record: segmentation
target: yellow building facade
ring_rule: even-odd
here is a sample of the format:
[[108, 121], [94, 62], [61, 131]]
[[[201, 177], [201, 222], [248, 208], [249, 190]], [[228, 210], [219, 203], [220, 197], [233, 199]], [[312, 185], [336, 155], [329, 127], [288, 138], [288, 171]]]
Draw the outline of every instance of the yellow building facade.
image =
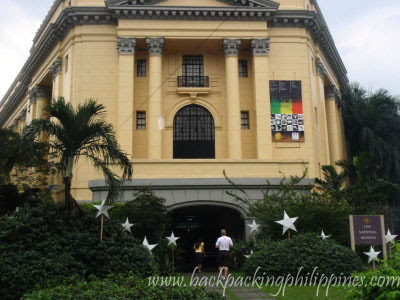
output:
[[[134, 166], [134, 179], [127, 184], [120, 199], [129, 200], [137, 188], [147, 186], [166, 199], [169, 207], [177, 210], [189, 207], [212, 206], [235, 210], [245, 219], [245, 210], [224, 193], [231, 188], [224, 178], [223, 171], [256, 200], [262, 196], [259, 189], [265, 185], [265, 179], [278, 183], [282, 173], [286, 175], [301, 175], [307, 168], [309, 180], [303, 183], [312, 185], [312, 178], [321, 177], [321, 167], [345, 157], [345, 146], [341, 118], [337, 103], [338, 90], [347, 84], [346, 70], [340, 58], [316, 0], [124, 0], [56, 0], [35, 37], [29, 58], [0, 105], [0, 126], [20, 130], [33, 119], [42, 116], [43, 108], [52, 98], [62, 96], [75, 106], [89, 98], [95, 98], [107, 108], [107, 121], [112, 123], [122, 148], [129, 154]], [[107, 188], [101, 174], [84, 161], [80, 161], [75, 170], [72, 185], [73, 196], [78, 200], [99, 200], [105, 197]], [[62, 190], [55, 178], [49, 178], [49, 185]]]

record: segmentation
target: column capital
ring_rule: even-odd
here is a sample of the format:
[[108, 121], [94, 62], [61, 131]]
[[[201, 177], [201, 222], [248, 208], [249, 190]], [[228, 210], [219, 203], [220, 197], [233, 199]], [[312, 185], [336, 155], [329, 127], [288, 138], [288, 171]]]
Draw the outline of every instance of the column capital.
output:
[[26, 119], [26, 114], [27, 110], [25, 107], [21, 112], [18, 117], [19, 120], [25, 121]]
[[150, 55], [153, 55], [162, 56], [162, 54], [164, 47], [165, 41], [163, 37], [155, 37], [153, 38], [146, 38], [146, 42], [148, 49]]
[[316, 58], [316, 73], [321, 76], [322, 79], [325, 79], [327, 77], [328, 73], [326, 68], [324, 64], [320, 58]]
[[117, 37], [117, 48], [119, 52], [119, 54], [135, 54], [136, 48], [136, 38], [129, 38]]
[[225, 55], [225, 56], [229, 57], [230, 56], [238, 56], [239, 50], [241, 43], [241, 39], [228, 39], [224, 38], [223, 41], [223, 47]]
[[336, 86], [332, 85], [325, 87], [325, 98], [328, 99], [338, 99], [339, 97], [339, 91]]
[[253, 56], [269, 56], [270, 46], [270, 39], [268, 38], [263, 38], [261, 39], [252, 39], [251, 42], [250, 46]]
[[18, 120], [16, 119], [15, 118], [11, 124], [10, 124], [9, 128], [12, 129], [19, 127], [18, 126]]
[[50, 74], [51, 73], [53, 81], [55, 79], [58, 74], [62, 72], [62, 59], [61, 57], [57, 57], [56, 59], [50, 67], [49, 70]]
[[30, 103], [34, 103], [39, 98], [51, 99], [51, 88], [46, 86], [41, 85], [37, 85], [33, 87], [29, 93], [29, 97]]

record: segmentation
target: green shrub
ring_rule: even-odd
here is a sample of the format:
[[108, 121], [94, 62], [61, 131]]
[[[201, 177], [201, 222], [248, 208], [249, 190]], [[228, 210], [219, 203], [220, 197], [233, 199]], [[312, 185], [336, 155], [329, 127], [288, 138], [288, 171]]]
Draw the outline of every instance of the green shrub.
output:
[[81, 281], [68, 283], [54, 288], [35, 291], [24, 296], [21, 300], [68, 300], [72, 299], [87, 300], [103, 300], [107, 299], [120, 300], [134, 300], [138, 299], [143, 300], [221, 300], [226, 299], [215, 292], [207, 292], [203, 289], [199, 288], [180, 287], [148, 286], [148, 280], [139, 279], [133, 276], [124, 277], [120, 276], [115, 276], [104, 279], [96, 279], [89, 281]]
[[143, 189], [134, 194], [134, 200], [126, 202], [122, 205], [117, 205], [111, 211], [111, 215], [115, 218], [123, 219], [124, 220], [128, 217], [135, 225], [132, 229], [133, 235], [142, 240], [146, 235], [149, 241], [157, 241], [162, 239], [170, 220], [167, 213], [167, 209], [165, 205], [165, 199], [157, 197], [153, 192], [146, 189]]
[[[376, 271], [371, 270], [353, 275], [363, 279], [364, 284], [350, 287], [345, 299], [348, 300], [395, 300], [400, 299], [400, 242], [396, 246], [396, 252], [387, 262], [387, 267], [382, 263]], [[393, 279], [393, 281], [387, 281], [383, 284], [377, 285], [379, 277], [385, 278], [387, 280]], [[373, 285], [370, 284], [373, 278]]]
[[265, 244], [262, 249], [253, 254], [246, 262], [244, 266], [244, 270], [247, 275], [253, 276], [258, 268], [261, 267], [257, 274], [264, 274], [270, 276], [285, 276], [288, 274], [295, 276], [302, 267], [301, 275], [306, 276], [309, 271], [310, 275], [317, 266], [319, 275], [325, 274], [327, 276], [334, 274], [338, 276], [348, 276], [355, 271], [361, 270], [362, 263], [359, 257], [352, 251], [348, 248], [338, 244], [331, 240], [322, 240], [320, 236], [310, 233], [295, 236], [290, 240], [286, 240]]
[[26, 188], [23, 192], [19, 192], [17, 185], [8, 184], [10, 185], [0, 185], [0, 217], [6, 215], [10, 215], [15, 212], [16, 208], [24, 205], [25, 204], [29, 204], [35, 206], [41, 203], [41, 199], [46, 197], [47, 195], [38, 189]]
[[246, 194], [237, 194], [230, 193], [235, 199], [248, 207], [249, 215], [254, 217], [258, 223], [262, 225], [259, 238], [265, 239], [269, 239], [274, 241], [282, 239], [282, 226], [275, 222], [282, 219], [285, 210], [290, 217], [299, 217], [295, 224], [299, 232], [310, 232], [320, 234], [322, 230], [328, 235], [332, 236], [339, 242], [344, 245], [350, 245], [350, 238], [348, 230], [349, 222], [348, 216], [355, 213], [354, 209], [348, 205], [345, 199], [337, 199], [325, 194], [312, 193], [309, 187], [305, 187], [301, 185], [301, 181], [305, 178], [306, 173], [301, 177], [293, 176], [288, 179], [283, 178], [278, 187], [271, 185], [267, 180], [265, 190], [263, 190], [264, 198], [260, 201], [255, 202], [250, 200]]
[[10, 185], [0, 185], [0, 216], [2, 216], [14, 212], [16, 208], [22, 204], [22, 200], [19, 195], [18, 188], [14, 185], [8, 184]]
[[10, 218], [4, 217], [0, 219], [0, 299], [5, 300], [19, 299], [21, 295], [38, 285], [43, 285], [49, 280], [55, 283], [73, 275], [83, 278], [92, 275], [104, 277], [111, 273], [118, 272], [122, 273], [131, 271], [136, 274], [146, 276], [152, 274], [155, 270], [153, 258], [137, 239], [123, 232], [119, 221], [106, 219], [104, 229], [104, 239], [101, 244], [99, 240], [100, 220], [94, 218], [94, 214], [69, 214], [64, 207], [46, 201], [41, 205], [36, 207], [26, 206], [22, 208]]

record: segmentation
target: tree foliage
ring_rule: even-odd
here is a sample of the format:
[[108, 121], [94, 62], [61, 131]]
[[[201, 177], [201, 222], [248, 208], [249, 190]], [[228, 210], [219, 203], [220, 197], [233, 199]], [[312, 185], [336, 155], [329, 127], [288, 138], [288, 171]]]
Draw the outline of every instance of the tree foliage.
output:
[[400, 135], [400, 117], [399, 113], [400, 103], [400, 99], [391, 95], [385, 90], [379, 90], [374, 93], [369, 93], [357, 83], [353, 83], [342, 91], [342, 96], [340, 102], [345, 127], [345, 131], [350, 157], [358, 156], [362, 153], [367, 153], [375, 164], [378, 165], [386, 179], [397, 182], [400, 174]]
[[44, 149], [38, 144], [27, 143], [18, 133], [8, 129], [0, 128], [0, 185], [5, 184], [9, 184], [12, 180], [11, 172], [15, 169], [19, 175], [31, 167], [36, 172], [45, 172], [46, 162], [44, 159]]
[[[57, 166], [59, 170], [64, 177], [64, 181], [66, 185], [65, 194], [66, 204], [70, 209], [73, 202], [70, 192], [71, 180], [74, 165], [82, 158], [88, 159], [93, 164], [95, 168], [102, 171], [109, 186], [109, 191], [107, 199], [107, 204], [117, 200], [121, 184], [126, 179], [132, 177], [132, 166], [130, 161], [126, 154], [120, 148], [115, 135], [112, 124], [107, 123], [104, 119], [106, 113], [105, 107], [94, 100], [90, 100], [78, 105], [75, 110], [71, 104], [67, 102], [63, 98], [53, 99], [49, 106], [44, 108], [49, 118], [33, 120], [24, 130], [24, 139], [28, 141], [32, 144], [40, 144], [46, 146], [49, 152], [50, 158], [54, 158], [58, 162]], [[119, 175], [112, 170], [110, 166], [117, 166], [121, 168], [123, 174]], [[43, 138], [44, 133], [47, 138]]]

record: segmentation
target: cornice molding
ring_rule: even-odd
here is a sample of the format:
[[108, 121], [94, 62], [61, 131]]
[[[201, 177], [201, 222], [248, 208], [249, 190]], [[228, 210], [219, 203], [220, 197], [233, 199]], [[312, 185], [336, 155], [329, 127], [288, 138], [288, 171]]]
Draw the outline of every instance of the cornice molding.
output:
[[[238, 7], [249, 7], [266, 8], [264, 7], [271, 8], [278, 8], [280, 5], [280, 3], [270, 0], [218, 0], [216, 1]], [[107, 7], [121, 7], [142, 6], [146, 6], [158, 4], [163, 2], [167, 0], [106, 0], [105, 3]]]
[[129, 38], [117, 37], [117, 48], [119, 52], [119, 54], [135, 54], [136, 48], [136, 38]]
[[[48, 24], [41, 34], [41, 38], [32, 47], [30, 56], [4, 97], [0, 104], [0, 126], [4, 125], [7, 115], [24, 99], [33, 76], [55, 46], [73, 27], [84, 25], [117, 24], [119, 18], [151, 19], [153, 18], [164, 19], [165, 15], [178, 19], [214, 20], [218, 19], [229, 20], [250, 20], [267, 21], [270, 27], [302, 27], [307, 29], [315, 42], [319, 44], [326, 59], [342, 87], [348, 85], [347, 72], [335, 46], [321, 13], [309, 11], [283, 10], [246, 7], [200, 7], [183, 7], [183, 16], [177, 12], [179, 7], [167, 7], [153, 6], [146, 10], [146, 5], [141, 8], [131, 8], [137, 12], [135, 16], [130, 9], [126, 8], [117, 15], [115, 9], [104, 7], [73, 7], [65, 8], [54, 23]], [[148, 11], [155, 11], [155, 13], [148, 13]], [[61, 2], [65, 0], [55, 0]]]
[[238, 56], [239, 51], [241, 43], [241, 39], [228, 39], [224, 38], [223, 41], [223, 46], [224, 52], [226, 57], [234, 56]]
[[62, 59], [61, 57], [57, 57], [56, 59], [51, 66], [50, 65], [49, 71], [52, 76], [53, 81], [57, 76], [58, 74], [62, 72]]
[[278, 10], [272, 19], [268, 21], [268, 27], [295, 27], [306, 28], [310, 33], [315, 43], [319, 45], [330, 67], [334, 72], [341, 86], [344, 87], [348, 85], [347, 71], [335, 45], [333, 39], [321, 14], [313, 11], [295, 10]]
[[264, 8], [242, 7], [192, 7], [176, 6], [172, 7], [152, 6], [131, 6], [127, 7], [121, 6], [109, 6], [110, 12], [115, 18], [126, 19], [168, 19], [203, 20], [265, 20], [265, 18], [269, 18], [273, 13], [277, 11], [277, 8]]
[[251, 42], [250, 46], [253, 56], [267, 56], [269, 55], [270, 45], [270, 40], [269, 38], [266, 38], [262, 39], [252, 39]]

